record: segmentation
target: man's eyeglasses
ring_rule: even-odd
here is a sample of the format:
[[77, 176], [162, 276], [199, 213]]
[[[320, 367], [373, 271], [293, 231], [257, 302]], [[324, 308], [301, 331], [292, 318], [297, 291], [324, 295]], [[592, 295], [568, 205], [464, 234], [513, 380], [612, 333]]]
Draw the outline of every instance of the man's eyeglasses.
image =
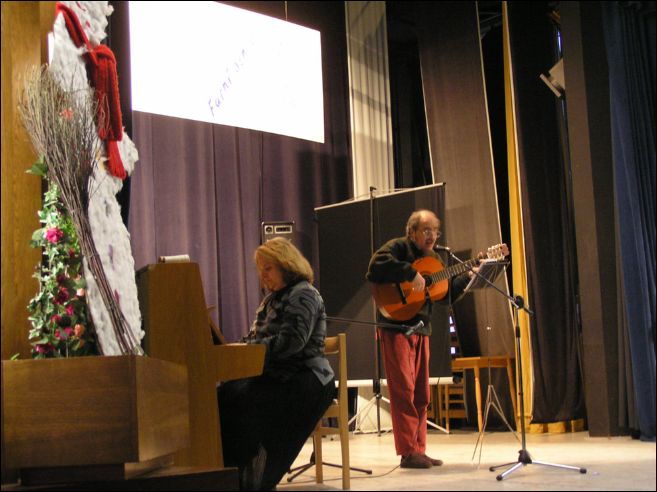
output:
[[425, 237], [430, 237], [432, 233], [433, 234], [437, 237], [435, 238], [440, 238], [442, 234], [440, 230], [436, 228], [426, 228], [421, 230], [421, 231]]

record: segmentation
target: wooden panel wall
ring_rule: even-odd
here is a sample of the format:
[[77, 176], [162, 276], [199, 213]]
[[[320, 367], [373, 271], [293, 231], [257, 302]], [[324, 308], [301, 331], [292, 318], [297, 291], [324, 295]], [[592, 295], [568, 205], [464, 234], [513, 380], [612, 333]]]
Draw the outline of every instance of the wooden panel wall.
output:
[[41, 64], [47, 57], [46, 32], [51, 29], [54, 12], [54, 2], [2, 2], [2, 159], [1, 163], [2, 187], [1, 219], [2, 233], [2, 311], [1, 315], [2, 359], [6, 359], [19, 352], [23, 358], [29, 357], [27, 303], [36, 294], [37, 282], [31, 277], [40, 257], [39, 251], [29, 248], [29, 241], [33, 232], [39, 225], [37, 212], [41, 205], [41, 179], [24, 172], [37, 160], [27, 135], [21, 123], [16, 109], [21, 87], [20, 79], [28, 67]]
[[[30, 65], [40, 65], [47, 57], [46, 33], [51, 29], [54, 12], [54, 2], [1, 2], [1, 54], [2, 58], [1, 81], [2, 100], [1, 117], [1, 278], [1, 332], [2, 360], [7, 359], [19, 352], [22, 358], [28, 358], [30, 352], [27, 338], [29, 329], [26, 307], [28, 302], [36, 293], [38, 283], [31, 277], [41, 253], [28, 247], [32, 232], [39, 226], [37, 211], [41, 206], [41, 179], [24, 173], [36, 159], [27, 135], [17, 115], [16, 107], [21, 88], [20, 77]], [[14, 472], [5, 470], [4, 433], [2, 443], [2, 483], [13, 481], [16, 476]]]

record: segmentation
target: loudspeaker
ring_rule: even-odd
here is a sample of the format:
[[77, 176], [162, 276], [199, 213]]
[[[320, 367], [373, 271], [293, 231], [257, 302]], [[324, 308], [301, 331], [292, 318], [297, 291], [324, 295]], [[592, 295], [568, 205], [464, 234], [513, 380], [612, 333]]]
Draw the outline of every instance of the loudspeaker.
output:
[[563, 66], [563, 57], [549, 70], [548, 76], [541, 74], [539, 75], [541, 79], [559, 99], [565, 94], [565, 82]]
[[278, 222], [262, 222], [261, 233], [261, 240], [264, 244], [266, 241], [275, 237], [283, 237], [295, 243], [294, 225], [294, 221], [288, 222], [276, 221]]

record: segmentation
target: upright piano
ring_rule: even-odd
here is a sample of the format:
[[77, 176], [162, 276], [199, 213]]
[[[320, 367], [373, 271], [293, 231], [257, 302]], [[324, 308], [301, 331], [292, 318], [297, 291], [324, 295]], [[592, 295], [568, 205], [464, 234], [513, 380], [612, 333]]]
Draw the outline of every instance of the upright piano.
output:
[[146, 266], [137, 273], [138, 292], [145, 333], [144, 348], [148, 356], [187, 365], [189, 377], [190, 447], [179, 451], [174, 457], [174, 464], [182, 466], [224, 467], [221, 443], [219, 412], [216, 395], [216, 387], [220, 382], [261, 374], [264, 361], [265, 347], [261, 345], [231, 344], [214, 345], [199, 267], [195, 262], [180, 263], [159, 263]]

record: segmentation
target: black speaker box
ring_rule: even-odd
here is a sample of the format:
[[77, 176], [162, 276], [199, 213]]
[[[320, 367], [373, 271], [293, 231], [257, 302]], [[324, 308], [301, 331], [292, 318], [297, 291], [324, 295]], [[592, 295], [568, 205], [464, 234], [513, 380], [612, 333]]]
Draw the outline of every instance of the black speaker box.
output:
[[263, 221], [261, 225], [261, 238], [262, 244], [275, 237], [283, 237], [295, 243], [294, 221], [285, 222], [283, 221], [277, 221], [269, 222]]

